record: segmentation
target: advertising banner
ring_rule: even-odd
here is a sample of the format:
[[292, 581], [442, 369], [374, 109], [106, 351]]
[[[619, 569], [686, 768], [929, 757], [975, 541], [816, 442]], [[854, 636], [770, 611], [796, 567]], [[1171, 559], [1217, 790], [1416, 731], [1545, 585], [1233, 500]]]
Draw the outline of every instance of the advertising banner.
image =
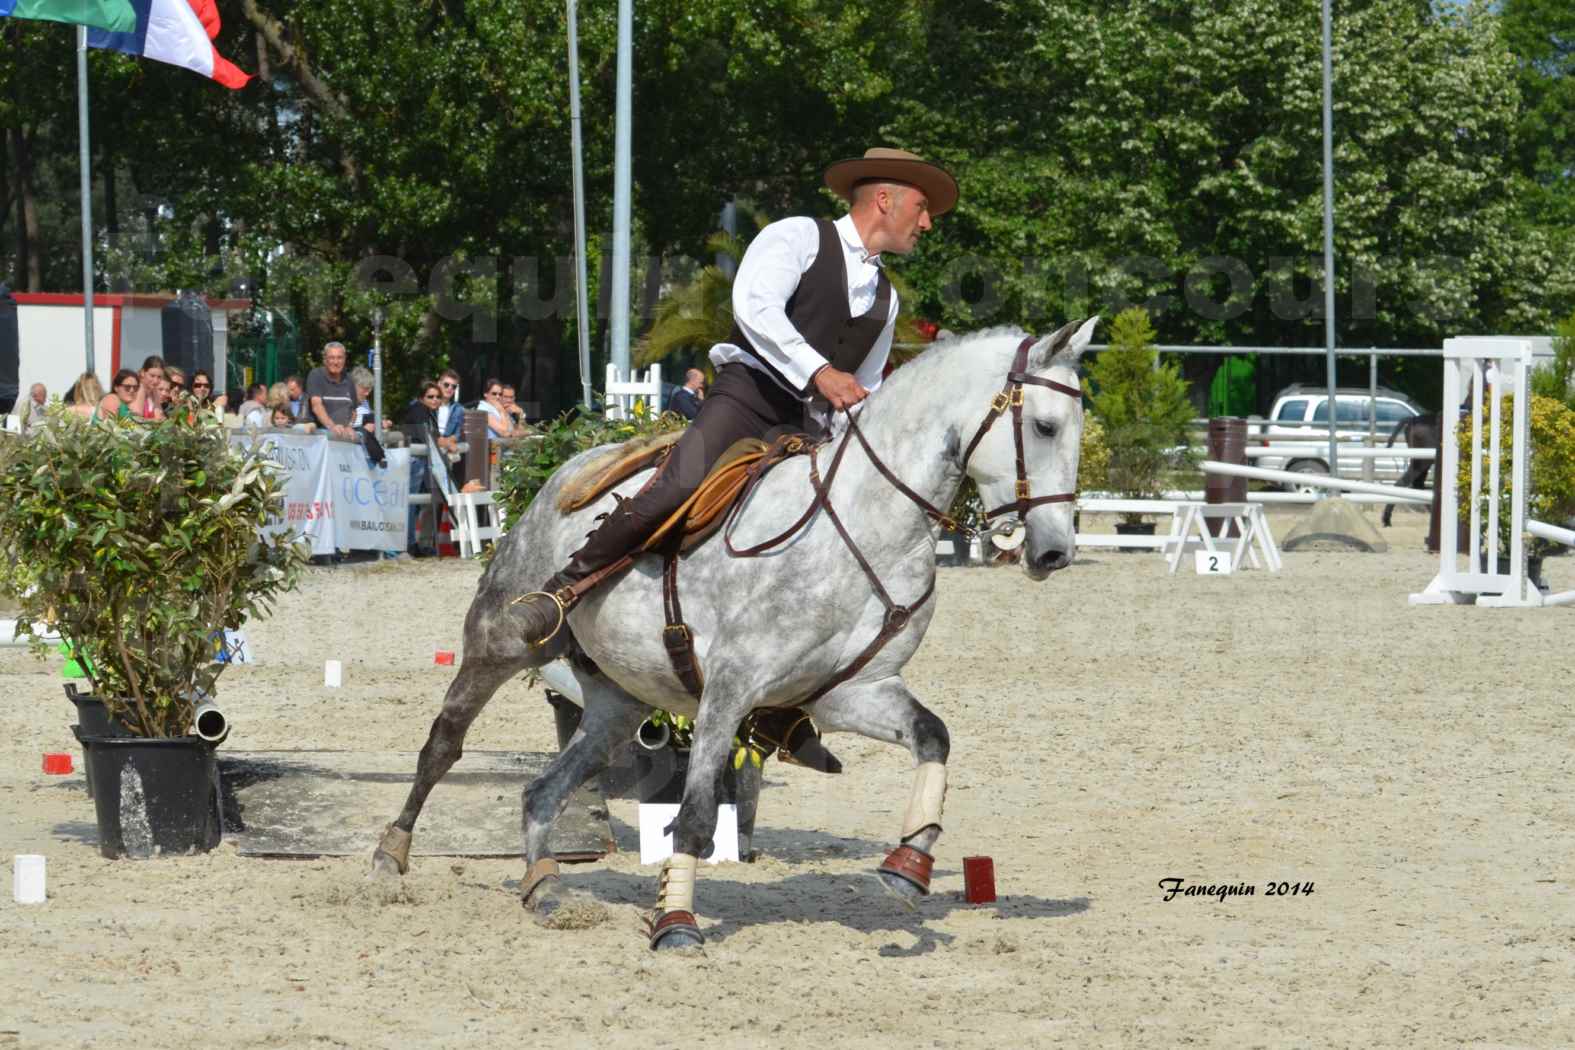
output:
[[272, 528], [285, 528], [311, 541], [313, 555], [329, 555], [338, 550], [404, 550], [407, 546], [409, 471], [409, 449], [386, 449], [387, 467], [371, 466], [360, 443], [332, 441], [321, 435], [267, 432], [252, 436], [241, 431], [232, 439], [242, 448], [256, 447], [284, 476], [285, 502], [282, 518]]

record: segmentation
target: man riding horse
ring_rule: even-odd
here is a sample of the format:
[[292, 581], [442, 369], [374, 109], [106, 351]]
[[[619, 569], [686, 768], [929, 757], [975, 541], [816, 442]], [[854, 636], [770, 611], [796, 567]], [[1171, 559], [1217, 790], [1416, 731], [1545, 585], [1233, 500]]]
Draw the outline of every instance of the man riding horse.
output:
[[[734, 326], [728, 342], [715, 344], [709, 356], [719, 373], [697, 416], [674, 446], [654, 481], [632, 498], [621, 500], [561, 569], [521, 601], [527, 620], [525, 638], [534, 645], [544, 645], [565, 621], [566, 614], [597, 581], [594, 575], [636, 549], [691, 496], [723, 454], [739, 440], [753, 438], [769, 442], [784, 433], [827, 430], [832, 412], [852, 409], [879, 386], [891, 346], [899, 302], [881, 263], [885, 254], [908, 255], [935, 218], [953, 208], [958, 196], [957, 182], [947, 171], [903, 150], [872, 147], [862, 157], [835, 162], [824, 171], [825, 184], [850, 204], [848, 213], [835, 221], [790, 217], [766, 226], [746, 250], [733, 285]], [[785, 711], [775, 739], [790, 753], [812, 743], [813, 730], [798, 716]], [[774, 730], [757, 725], [767, 740]]]

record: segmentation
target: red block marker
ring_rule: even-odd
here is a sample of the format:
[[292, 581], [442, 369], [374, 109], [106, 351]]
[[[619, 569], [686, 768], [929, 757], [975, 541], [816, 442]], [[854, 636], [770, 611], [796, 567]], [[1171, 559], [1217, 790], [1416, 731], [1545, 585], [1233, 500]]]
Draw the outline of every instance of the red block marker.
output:
[[455, 663], [455, 655], [453, 651], [443, 650], [435, 650], [434, 665], [451, 666]]
[[66, 775], [73, 773], [73, 763], [71, 753], [44, 753], [42, 766], [44, 774], [59, 775]]
[[988, 903], [996, 900], [993, 862], [992, 858], [985, 856], [964, 857], [963, 862], [965, 882], [965, 900], [970, 903]]

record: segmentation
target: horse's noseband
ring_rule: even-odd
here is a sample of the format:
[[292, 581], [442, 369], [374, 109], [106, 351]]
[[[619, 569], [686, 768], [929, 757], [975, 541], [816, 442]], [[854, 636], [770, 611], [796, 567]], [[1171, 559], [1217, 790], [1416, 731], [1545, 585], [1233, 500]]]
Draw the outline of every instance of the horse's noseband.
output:
[[1082, 390], [1029, 374], [1026, 369], [1028, 353], [1035, 341], [1030, 335], [1019, 344], [1003, 390], [992, 400], [991, 407], [969, 444], [962, 458], [964, 471], [971, 456], [995, 421], [1009, 409], [1012, 417], [1016, 459], [1015, 501], [987, 511], [985, 517], [986, 522], [1013, 511], [1023, 520], [1032, 507], [1047, 503], [1070, 502], [1076, 499], [1076, 493], [1072, 492], [1036, 497], [1031, 497], [1024, 450], [1023, 423], [1024, 384], [1029, 383], [1049, 388], [1081, 400]]

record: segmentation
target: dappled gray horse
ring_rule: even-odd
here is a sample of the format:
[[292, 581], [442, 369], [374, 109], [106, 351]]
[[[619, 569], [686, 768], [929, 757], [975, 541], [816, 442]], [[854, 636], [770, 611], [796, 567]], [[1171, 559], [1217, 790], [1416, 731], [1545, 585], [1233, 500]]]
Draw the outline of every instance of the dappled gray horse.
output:
[[[568, 616], [568, 627], [537, 649], [523, 641], [513, 600], [535, 587], [576, 548], [614, 496], [567, 516], [556, 506], [560, 488], [594, 452], [577, 457], [554, 475], [499, 546], [466, 617], [463, 662], [422, 751], [409, 799], [373, 854], [379, 872], [406, 871], [412, 829], [428, 793], [459, 757], [467, 729], [500, 684], [521, 671], [564, 656], [575, 641], [596, 666], [573, 662], [585, 701], [583, 719], [567, 747], [524, 792], [525, 904], [547, 917], [568, 899], [548, 845], [551, 827], [571, 793], [608, 764], [611, 748], [631, 738], [654, 706], [694, 718], [692, 748], [671, 858], [663, 867], [651, 931], [652, 948], [702, 943], [692, 908], [697, 859], [709, 852], [717, 818], [719, 780], [740, 723], [754, 708], [803, 706], [824, 731], [851, 731], [910, 749], [917, 767], [898, 842], [879, 871], [886, 888], [906, 898], [928, 892], [932, 849], [940, 834], [949, 740], [945, 725], [916, 699], [900, 675], [931, 622], [936, 564], [933, 519], [949, 506], [966, 472], [993, 515], [1019, 514], [1026, 521], [1023, 568], [1036, 581], [1071, 563], [1075, 544], [1072, 514], [1082, 423], [1077, 364], [1098, 318], [1035, 341], [1014, 330], [995, 330], [942, 342], [892, 374], [864, 403], [855, 424], [812, 456], [793, 456], [771, 469], [752, 490], [734, 520], [729, 542], [741, 551], [777, 536], [812, 504], [815, 486], [830, 477], [826, 502], [794, 536], [752, 560], [737, 560], [718, 537], [684, 557], [681, 597], [705, 683], [698, 704], [675, 675], [663, 642], [662, 560], [652, 554], [586, 597]], [[618, 487], [625, 496], [643, 485], [647, 471]]]

